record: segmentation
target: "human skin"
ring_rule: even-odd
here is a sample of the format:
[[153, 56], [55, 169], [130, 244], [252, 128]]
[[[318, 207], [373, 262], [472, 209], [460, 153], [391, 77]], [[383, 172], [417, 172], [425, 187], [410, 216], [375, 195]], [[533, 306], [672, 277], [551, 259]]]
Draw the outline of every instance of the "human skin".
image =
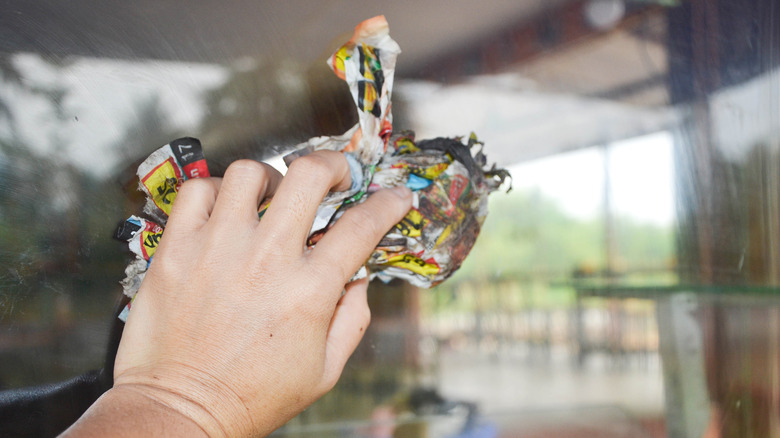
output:
[[[243, 160], [230, 165], [223, 178], [191, 179], [181, 187], [158, 250], [134, 302], [116, 358], [113, 388], [101, 397], [64, 435], [68, 437], [139, 436], [235, 437], [264, 436], [278, 428], [333, 387], [369, 323], [370, 313], [366, 300], [367, 280], [347, 283], [386, 232], [402, 219], [411, 206], [411, 193], [405, 188], [378, 191], [362, 204], [347, 211], [311, 250], [304, 245], [318, 205], [328, 192], [344, 190], [350, 186], [349, 168], [342, 154], [330, 151], [319, 151], [294, 160], [285, 177], [263, 163]], [[265, 199], [273, 196], [273, 201], [260, 222], [256, 208]]]

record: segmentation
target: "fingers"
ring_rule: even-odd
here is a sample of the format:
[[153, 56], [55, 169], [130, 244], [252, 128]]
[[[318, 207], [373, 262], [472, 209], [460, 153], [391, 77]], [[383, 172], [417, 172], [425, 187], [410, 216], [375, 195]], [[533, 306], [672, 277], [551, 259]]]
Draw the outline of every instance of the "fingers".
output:
[[354, 351], [362, 338], [370, 322], [371, 316], [367, 301], [367, 293], [368, 279], [364, 278], [346, 285], [346, 293], [338, 303], [329, 327], [327, 338], [326, 350], [325, 375], [323, 380], [328, 390], [335, 385], [348, 359]]
[[215, 223], [221, 223], [234, 224], [238, 221], [253, 224], [257, 223], [257, 207], [265, 197], [272, 196], [276, 190], [282, 178], [281, 174], [269, 165], [251, 160], [238, 160], [229, 166], [223, 179], [211, 216]]
[[171, 215], [166, 227], [166, 234], [185, 233], [193, 232], [203, 226], [208, 220], [212, 212], [222, 182], [222, 178], [198, 178], [185, 181], [178, 191], [172, 207]]
[[327, 271], [335, 271], [340, 276], [339, 281], [346, 282], [368, 258], [375, 247], [384, 235], [407, 214], [412, 204], [412, 195], [410, 190], [402, 185], [392, 189], [381, 190], [373, 194], [363, 203], [348, 210], [322, 238], [317, 244], [311, 256], [313, 262], [328, 267]]
[[329, 191], [342, 191], [348, 189], [351, 183], [350, 168], [343, 154], [339, 152], [322, 150], [298, 158], [290, 164], [288, 171], [278, 188], [273, 202], [265, 214], [261, 223], [262, 233], [265, 239], [271, 239], [273, 244], [286, 249], [291, 248], [298, 251], [302, 251], [314, 219], [318, 206]]

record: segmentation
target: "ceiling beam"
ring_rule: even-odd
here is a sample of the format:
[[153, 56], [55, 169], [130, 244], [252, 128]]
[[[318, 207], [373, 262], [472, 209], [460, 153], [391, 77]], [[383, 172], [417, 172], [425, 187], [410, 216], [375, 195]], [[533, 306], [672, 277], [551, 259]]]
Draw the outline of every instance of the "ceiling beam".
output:
[[624, 17], [614, 28], [605, 30], [595, 28], [588, 23], [585, 13], [586, 0], [576, 0], [548, 10], [533, 20], [525, 22], [519, 22], [512, 26], [502, 29], [470, 46], [464, 47], [437, 57], [410, 74], [414, 78], [452, 82], [467, 76], [498, 73], [528, 61], [576, 43], [581, 43], [590, 38], [602, 36], [616, 29], [633, 26], [636, 19], [649, 12], [656, 12], [662, 7], [644, 3], [635, 3], [627, 5]]

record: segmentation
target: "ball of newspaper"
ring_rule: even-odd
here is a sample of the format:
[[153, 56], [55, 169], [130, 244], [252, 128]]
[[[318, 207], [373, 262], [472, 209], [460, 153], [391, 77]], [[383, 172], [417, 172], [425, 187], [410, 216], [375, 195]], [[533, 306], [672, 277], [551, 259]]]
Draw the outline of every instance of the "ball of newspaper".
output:
[[[360, 203], [377, 190], [406, 184], [414, 193], [413, 207], [405, 217], [386, 234], [366, 264], [372, 276], [387, 281], [397, 277], [420, 287], [431, 287], [445, 280], [459, 268], [474, 244], [487, 214], [488, 194], [497, 189], [508, 175], [504, 170], [492, 168], [486, 169], [485, 158], [480, 143], [473, 134], [465, 142], [460, 138], [439, 138], [415, 142], [413, 133], [405, 132], [390, 139], [387, 151], [377, 164], [366, 192], [356, 200], [344, 202], [331, 218], [328, 226], [312, 234], [309, 243], [314, 245], [321, 235], [351, 207]], [[481, 147], [474, 153], [475, 146]]]

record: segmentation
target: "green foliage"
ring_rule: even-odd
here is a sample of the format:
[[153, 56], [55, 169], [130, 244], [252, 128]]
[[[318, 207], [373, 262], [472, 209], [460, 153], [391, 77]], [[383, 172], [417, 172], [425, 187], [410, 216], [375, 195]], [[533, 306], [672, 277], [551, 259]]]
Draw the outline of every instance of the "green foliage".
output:
[[515, 191], [507, 195], [496, 194], [491, 197], [489, 214], [474, 248], [457, 275], [458, 280], [469, 278], [492, 278], [542, 276], [547, 277], [564, 275], [580, 264], [585, 263], [596, 265], [602, 263], [603, 253], [599, 248], [603, 232], [594, 221], [586, 222], [578, 221], [565, 215], [554, 203], [538, 194]]
[[[454, 278], [455, 282], [471, 279], [506, 278], [540, 278], [555, 279], [569, 277], [576, 269], [596, 273], [606, 268], [605, 226], [602, 218], [585, 219], [572, 217], [553, 201], [537, 193], [514, 191], [509, 194], [496, 194], [491, 197], [489, 214], [474, 248], [460, 270]], [[616, 241], [615, 268], [620, 272], [668, 267], [674, 251], [672, 228], [640, 223], [628, 217], [619, 217], [614, 220]]]
[[[520, 307], [527, 305], [547, 307], [569, 306], [573, 298], [573, 289], [565, 285], [576, 276], [597, 276], [606, 274], [605, 220], [598, 217], [587, 219], [573, 217], [553, 201], [536, 192], [516, 190], [507, 195], [499, 193], [490, 196], [490, 211], [474, 248], [458, 272], [431, 294], [429, 307], [451, 311], [465, 311], [480, 305], [468, 296], [478, 297], [492, 291], [498, 293], [506, 301], [502, 306], [511, 305], [514, 299]], [[672, 227], [641, 223], [629, 217], [617, 217], [613, 219], [615, 244], [612, 269], [618, 280], [638, 284], [668, 283], [673, 276], [674, 244]]]

